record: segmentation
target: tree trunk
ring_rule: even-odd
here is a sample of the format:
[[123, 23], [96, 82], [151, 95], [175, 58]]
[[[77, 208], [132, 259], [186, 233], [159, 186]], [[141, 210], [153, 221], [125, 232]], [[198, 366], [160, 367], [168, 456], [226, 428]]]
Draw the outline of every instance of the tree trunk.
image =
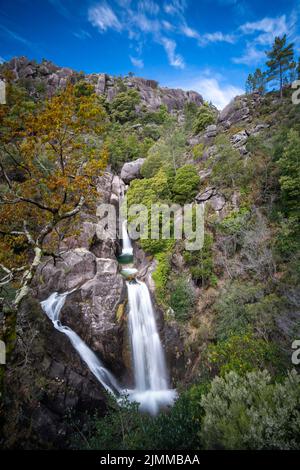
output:
[[17, 310], [19, 306], [24, 297], [28, 294], [29, 288], [30, 283], [32, 279], [41, 260], [42, 255], [42, 251], [40, 247], [36, 246], [34, 249], [34, 254], [35, 252], [34, 258], [30, 266], [26, 272], [24, 274], [21, 287], [20, 288], [17, 293], [14, 303], [14, 306]]

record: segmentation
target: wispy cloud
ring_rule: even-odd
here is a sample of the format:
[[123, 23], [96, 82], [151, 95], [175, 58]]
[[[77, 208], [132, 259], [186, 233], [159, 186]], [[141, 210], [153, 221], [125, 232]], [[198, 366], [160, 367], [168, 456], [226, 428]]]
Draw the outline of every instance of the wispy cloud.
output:
[[168, 57], [170, 65], [174, 66], [174, 67], [183, 69], [185, 66], [184, 60], [182, 56], [181, 55], [176, 53], [176, 43], [175, 41], [165, 37], [161, 37], [160, 41], [163, 46], [164, 47]]
[[233, 34], [225, 34], [219, 31], [212, 33], [207, 33], [200, 37], [199, 40], [199, 44], [202, 46], [206, 46], [207, 44], [225, 42], [225, 43], [234, 44], [236, 41], [236, 36]]
[[164, 5], [164, 10], [167, 14], [172, 15], [182, 15], [184, 12], [186, 8], [186, 1], [184, 0], [170, 0], [172, 1], [165, 2]]
[[0, 64], [2, 64], [6, 61], [5, 60], [4, 58], [0, 56]]
[[138, 3], [138, 10], [148, 13], [151, 15], [156, 15], [158, 14], [160, 10], [160, 6], [155, 2], [151, 0], [140, 0]]
[[48, 0], [50, 3], [60, 14], [66, 18], [70, 18], [70, 13], [68, 9], [66, 7], [62, 2], [61, 0]]
[[83, 40], [86, 39], [91, 38], [91, 34], [87, 31], [82, 29], [81, 30], [74, 32], [73, 35], [79, 39]]
[[259, 21], [253, 22], [248, 22], [242, 25], [240, 29], [243, 34], [250, 35], [255, 33], [259, 33], [257, 37], [253, 39], [256, 44], [265, 45], [270, 45], [274, 40], [275, 36], [281, 36], [284, 34], [288, 34], [290, 26], [285, 14], [281, 16], [276, 18], [272, 18], [266, 17]]
[[248, 44], [248, 45], [245, 51], [242, 55], [238, 57], [235, 57], [231, 60], [236, 64], [243, 64], [248, 66], [252, 66], [257, 65], [262, 62], [262, 61], [266, 56], [265, 52], [262, 50], [258, 49], [252, 45]]
[[109, 28], [113, 29], [117, 31], [121, 31], [122, 25], [114, 12], [106, 3], [102, 3], [90, 8], [88, 12], [88, 18], [92, 25], [97, 28], [100, 32], [104, 32]]
[[[177, 43], [173, 38], [167, 37], [170, 32], [175, 33], [176, 31], [172, 23], [162, 17], [156, 16], [160, 13], [160, 8], [158, 4], [152, 0], [146, 1], [140, 0], [134, 10], [128, 2], [126, 8], [123, 7], [123, 0], [117, 0], [122, 9], [118, 11], [118, 15], [105, 1], [90, 8], [88, 12], [88, 21], [102, 33], [106, 32], [109, 28], [118, 31], [126, 31], [130, 40], [137, 42], [140, 50], [145, 37], [151, 37], [154, 42], [161, 45], [165, 50], [170, 65], [176, 68], [184, 68], [185, 65], [183, 57], [176, 51]], [[178, 0], [174, 0], [167, 5], [179, 11], [182, 11], [184, 2]], [[134, 66], [141, 67], [143, 62], [142, 59], [130, 58]]]
[[283, 15], [276, 17], [265, 17], [257, 21], [251, 22], [247, 22], [239, 27], [239, 31], [242, 36], [251, 37], [251, 42], [247, 40], [246, 48], [241, 56], [232, 58], [232, 61], [237, 64], [243, 64], [249, 66], [257, 65], [261, 63], [265, 57], [265, 49], [272, 45], [276, 36], [282, 36], [285, 34], [292, 39], [295, 32], [295, 28], [297, 21], [297, 15], [294, 10], [289, 17]]
[[15, 41], [27, 46], [30, 47], [32, 46], [32, 43], [28, 40], [19, 34], [6, 27], [2, 25], [0, 25], [0, 31], [6, 35], [8, 36]]
[[198, 40], [198, 45], [202, 46], [206, 46], [211, 43], [217, 43], [224, 42], [232, 44], [237, 40], [236, 35], [232, 34], [225, 34], [221, 31], [217, 31], [212, 33], [206, 33], [201, 35], [198, 31], [192, 28], [185, 23], [180, 26], [180, 31], [184, 36]]
[[133, 66], [138, 68], [142, 68], [144, 67], [144, 63], [142, 59], [137, 58], [130, 56], [130, 60]]

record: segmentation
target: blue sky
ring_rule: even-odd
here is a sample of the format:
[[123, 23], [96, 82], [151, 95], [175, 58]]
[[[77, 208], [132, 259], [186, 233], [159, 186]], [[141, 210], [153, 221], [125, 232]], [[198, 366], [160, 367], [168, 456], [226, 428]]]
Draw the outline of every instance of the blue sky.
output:
[[87, 72], [104, 72], [116, 75], [123, 75], [131, 71], [137, 75], [158, 80], [161, 85], [197, 90], [221, 109], [236, 94], [242, 93], [246, 76], [258, 66], [263, 66], [265, 61], [265, 50], [269, 49], [275, 36], [286, 33], [295, 46], [297, 57], [300, 52], [300, 35], [298, 19], [300, 15], [300, 0], [101, 0], [0, 0], [0, 57], [2, 61], [21, 54], [36, 59], [48, 58], [58, 64]]

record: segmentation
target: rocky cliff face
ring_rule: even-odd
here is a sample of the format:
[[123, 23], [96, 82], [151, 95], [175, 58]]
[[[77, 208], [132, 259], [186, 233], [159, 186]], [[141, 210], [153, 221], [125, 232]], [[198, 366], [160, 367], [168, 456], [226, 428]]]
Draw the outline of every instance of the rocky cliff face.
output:
[[[49, 61], [44, 60], [40, 64], [25, 57], [14, 58], [2, 66], [2, 70], [7, 69], [11, 71], [15, 79], [29, 90], [32, 95], [37, 97], [42, 94], [52, 96], [57, 89], [64, 88], [69, 80], [74, 84], [79, 80], [84, 80], [88, 83], [94, 85], [96, 93], [105, 96], [109, 102], [115, 97], [118, 92], [118, 86], [120, 78], [103, 73], [86, 74], [82, 72], [78, 72], [66, 67], [60, 67]], [[160, 105], [165, 105], [169, 111], [177, 111], [183, 110], [185, 103], [192, 102], [200, 106], [203, 104], [203, 97], [194, 91], [184, 91], [180, 89], [172, 89], [164, 87], [160, 87], [155, 80], [149, 80], [139, 77], [128, 77], [121, 78], [124, 85], [130, 88], [135, 89], [139, 92], [141, 99], [140, 106], [145, 106], [150, 110], [154, 110], [158, 109]]]

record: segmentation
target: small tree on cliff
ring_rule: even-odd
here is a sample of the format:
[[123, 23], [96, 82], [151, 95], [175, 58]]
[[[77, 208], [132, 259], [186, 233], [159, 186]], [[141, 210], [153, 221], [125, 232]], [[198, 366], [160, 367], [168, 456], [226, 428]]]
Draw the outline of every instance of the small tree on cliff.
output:
[[246, 92], [249, 93], [257, 92], [264, 95], [266, 83], [266, 76], [265, 72], [262, 72], [261, 69], [257, 68], [254, 74], [249, 74], [246, 83]]
[[289, 73], [294, 65], [293, 56], [294, 58], [293, 44], [291, 43], [287, 45], [287, 39], [286, 34], [281, 38], [276, 36], [273, 46], [271, 51], [265, 52], [269, 60], [266, 63], [268, 70], [268, 76], [267, 80], [270, 82], [275, 80], [279, 82], [280, 95], [281, 99], [283, 95], [283, 90], [284, 80], [285, 76]]
[[0, 122], [1, 135], [0, 168], [2, 179], [0, 198], [0, 267], [2, 272], [1, 287], [13, 282], [17, 289], [14, 306], [18, 306], [23, 297], [27, 294], [30, 283], [43, 254], [52, 254], [56, 256], [58, 228], [64, 223], [66, 231], [70, 225], [68, 221], [76, 216], [85, 204], [92, 204], [95, 190], [94, 176], [100, 173], [106, 165], [107, 157], [101, 138], [106, 122], [106, 115], [95, 95], [76, 97], [73, 86], [69, 85], [62, 93], [48, 101], [39, 113], [23, 113], [23, 122], [18, 119], [20, 108], [24, 109], [24, 103], [16, 101], [12, 107], [7, 106], [1, 109]]

